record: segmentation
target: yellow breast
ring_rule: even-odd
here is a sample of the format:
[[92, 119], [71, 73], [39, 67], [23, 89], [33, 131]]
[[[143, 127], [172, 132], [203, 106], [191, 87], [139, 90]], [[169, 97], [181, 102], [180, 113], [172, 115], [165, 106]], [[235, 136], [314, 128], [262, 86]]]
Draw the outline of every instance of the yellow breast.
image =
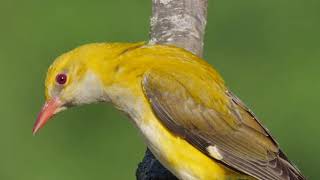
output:
[[205, 155], [197, 149], [184, 140], [176, 136], [169, 132], [153, 114], [152, 112], [145, 112], [144, 119], [146, 119], [139, 122], [145, 122], [139, 126], [140, 129], [147, 142], [150, 149], [160, 162], [180, 179], [189, 180], [239, 180], [254, 179], [247, 176], [234, 171], [217, 162]]

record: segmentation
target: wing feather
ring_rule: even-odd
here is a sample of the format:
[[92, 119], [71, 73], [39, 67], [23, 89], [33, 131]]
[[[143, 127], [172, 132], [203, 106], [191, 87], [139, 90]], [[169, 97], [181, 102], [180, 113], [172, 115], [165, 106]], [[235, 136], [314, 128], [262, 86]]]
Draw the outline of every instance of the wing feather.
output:
[[[303, 180], [304, 178], [297, 168], [291, 163], [279, 148], [277, 143], [270, 135], [267, 129], [264, 128], [251, 111], [235, 96], [223, 87], [216, 84], [212, 84], [214, 91], [218, 91], [219, 96], [211, 93], [207, 82], [200, 78], [194, 80], [196, 76], [192, 78], [187, 78], [182, 74], [178, 74], [163, 72], [151, 71], [145, 75], [142, 84], [146, 97], [150, 102], [154, 112], [160, 121], [174, 134], [186, 140], [205, 154], [211, 158], [236, 170], [262, 180]], [[222, 159], [215, 159], [207, 150], [208, 146], [213, 146], [218, 149], [222, 156]], [[197, 87], [201, 81], [204, 88]], [[198, 82], [193, 84], [192, 80]], [[212, 103], [207, 100], [214, 101]]]

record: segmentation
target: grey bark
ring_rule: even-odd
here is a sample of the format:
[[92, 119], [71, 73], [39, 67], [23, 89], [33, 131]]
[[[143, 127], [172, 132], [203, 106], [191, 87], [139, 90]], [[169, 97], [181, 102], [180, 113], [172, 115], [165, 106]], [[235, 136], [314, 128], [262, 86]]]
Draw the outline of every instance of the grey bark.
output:
[[203, 48], [203, 42], [205, 30], [206, 23], [207, 9], [207, 0], [152, 0], [152, 15], [150, 25], [151, 23], [151, 38], [150, 43], [169, 44], [184, 48], [190, 51], [199, 56], [202, 56]]
[[[165, 44], [174, 45], [188, 50], [201, 57], [203, 52], [203, 42], [205, 31], [207, 11], [207, 0], [152, 0], [152, 15], [150, 24], [151, 26], [151, 31], [150, 33], [151, 37], [150, 44]], [[147, 148], [144, 158], [137, 168], [136, 175], [137, 180], [176, 180], [177, 178], [173, 174], [160, 164], [160, 163]]]

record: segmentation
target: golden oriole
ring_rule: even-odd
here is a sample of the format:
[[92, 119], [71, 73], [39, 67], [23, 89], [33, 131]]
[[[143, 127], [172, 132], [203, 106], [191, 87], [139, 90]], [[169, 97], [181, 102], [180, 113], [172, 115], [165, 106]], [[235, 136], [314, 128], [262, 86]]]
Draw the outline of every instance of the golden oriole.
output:
[[301, 180], [305, 179], [298, 169], [289, 161], [267, 129], [263, 127], [254, 114], [233, 94], [226, 87], [223, 80], [213, 67], [200, 58], [187, 51], [177, 47], [162, 45], [150, 45], [142, 43], [94, 43], [79, 47], [58, 57], [50, 67], [48, 71], [45, 86], [46, 102], [42, 109], [34, 126], [33, 133], [37, 132], [53, 115], [72, 106], [76, 106], [98, 102], [110, 102], [130, 117], [142, 134], [148, 147], [162, 164], [180, 179], [191, 180], [222, 180], [245, 179], [278, 180]]

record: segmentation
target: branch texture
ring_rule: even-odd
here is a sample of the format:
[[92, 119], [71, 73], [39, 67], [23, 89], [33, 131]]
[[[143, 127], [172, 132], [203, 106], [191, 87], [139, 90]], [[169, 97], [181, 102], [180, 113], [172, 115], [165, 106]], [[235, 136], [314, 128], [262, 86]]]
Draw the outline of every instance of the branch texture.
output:
[[[207, 8], [207, 0], [152, 0], [152, 15], [150, 24], [151, 26], [151, 31], [150, 33], [151, 37], [150, 44], [168, 44], [183, 48], [201, 57], [203, 52], [203, 42], [206, 24]], [[136, 173], [137, 180], [177, 180], [177, 178], [169, 171], [161, 165], [148, 148], [142, 161], [138, 166]]]
[[206, 23], [207, 9], [207, 0], [153, 0], [152, 8], [151, 27], [151, 38], [150, 43], [165, 44], [169, 44], [184, 48], [190, 51], [199, 56], [202, 56], [203, 48], [203, 42], [205, 30]]

